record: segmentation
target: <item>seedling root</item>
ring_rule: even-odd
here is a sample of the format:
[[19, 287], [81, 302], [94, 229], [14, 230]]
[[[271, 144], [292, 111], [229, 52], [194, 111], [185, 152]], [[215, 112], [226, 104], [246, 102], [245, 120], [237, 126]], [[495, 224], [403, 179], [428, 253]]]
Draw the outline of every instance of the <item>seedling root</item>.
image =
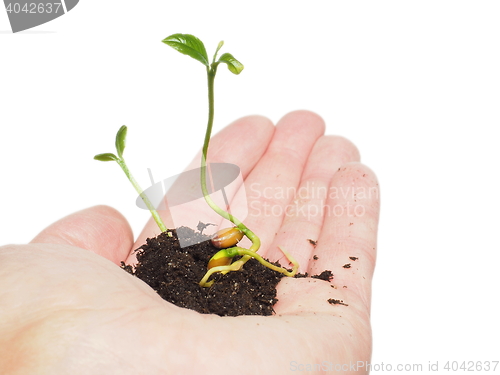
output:
[[[242, 258], [232, 264], [225, 266], [218, 266], [209, 269], [199, 284], [202, 287], [208, 287], [213, 285], [213, 280], [209, 282], [207, 281], [213, 273], [220, 272], [224, 274], [233, 271], [239, 271], [250, 258], [253, 258], [266, 267], [290, 277], [294, 277], [298, 270], [299, 265], [292, 255], [279, 246], [279, 248], [283, 253], [287, 259], [293, 266], [291, 271], [287, 270], [286, 268], [277, 266], [267, 261], [257, 253], [250, 250], [238, 247], [233, 247], [233, 248], [221, 250], [221, 252], [225, 252], [229, 258], [238, 255], [242, 256]], [[218, 252], [214, 257], [218, 254]]]

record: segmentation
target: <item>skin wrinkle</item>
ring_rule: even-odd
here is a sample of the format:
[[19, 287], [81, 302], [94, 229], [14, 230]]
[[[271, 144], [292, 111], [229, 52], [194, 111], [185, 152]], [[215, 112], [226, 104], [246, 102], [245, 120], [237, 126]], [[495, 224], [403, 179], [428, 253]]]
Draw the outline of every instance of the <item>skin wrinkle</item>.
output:
[[[304, 167], [306, 162], [303, 156], [297, 154], [297, 150], [293, 148], [293, 146], [280, 145], [280, 147], [272, 150], [268, 153], [268, 157], [275, 160], [282, 160], [287, 163], [294, 165], [298, 169], [302, 170]], [[281, 174], [276, 176], [277, 179], [281, 177]], [[282, 163], [276, 163], [279, 165]]]
[[[284, 221], [284, 225], [305, 222], [310, 222], [311, 218], [316, 226], [316, 227], [320, 228], [323, 222], [323, 217], [322, 213], [325, 199], [323, 198], [296, 199], [293, 203], [290, 209], [285, 212], [286, 215]], [[310, 211], [306, 209], [311, 207], [317, 207], [317, 211], [315, 211], [315, 215], [310, 215]], [[308, 215], [306, 216], [302, 215], [307, 211]]]

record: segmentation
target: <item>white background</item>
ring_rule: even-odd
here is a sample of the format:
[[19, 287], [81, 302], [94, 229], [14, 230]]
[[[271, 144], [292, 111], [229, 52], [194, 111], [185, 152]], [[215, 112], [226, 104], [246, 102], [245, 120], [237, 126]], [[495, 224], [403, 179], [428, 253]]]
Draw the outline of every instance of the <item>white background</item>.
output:
[[220, 39], [225, 39], [224, 51], [233, 53], [247, 68], [238, 78], [220, 69], [216, 84], [217, 107], [215, 131], [244, 114], [263, 114], [275, 122], [288, 111], [305, 108], [316, 112], [326, 120], [328, 134], [341, 134], [357, 144], [363, 161], [377, 173], [381, 185], [382, 209], [373, 298], [374, 364], [423, 364], [425, 370], [429, 362], [499, 360], [499, 236], [500, 184], [498, 127], [500, 123], [500, 4], [496, 1], [315, 1], [251, 1], [103, 1], [83, 0], [67, 15], [26, 32], [12, 35], [6, 14], [0, 11], [0, 244], [29, 242], [43, 227], [72, 212], [97, 204], [108, 204], [120, 210], [130, 221], [136, 236], [150, 213], [135, 208], [136, 195], [116, 165], [95, 162], [93, 154], [114, 151], [114, 135], [122, 124], [130, 126], [126, 157], [142, 186], [149, 186], [147, 168], [151, 168], [159, 179], [181, 172], [201, 145], [206, 119], [205, 71], [199, 63], [172, 51], [160, 41], [171, 33], [191, 33], [203, 39], [210, 55]]

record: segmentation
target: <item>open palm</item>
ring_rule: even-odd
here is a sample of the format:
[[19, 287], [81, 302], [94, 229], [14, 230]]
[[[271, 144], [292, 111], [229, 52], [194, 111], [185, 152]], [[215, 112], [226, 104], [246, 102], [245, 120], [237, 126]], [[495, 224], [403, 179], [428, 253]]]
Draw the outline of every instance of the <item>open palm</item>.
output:
[[350, 142], [340, 137], [324, 136], [324, 122], [311, 112], [300, 111], [287, 114], [275, 127], [265, 118], [253, 116], [238, 120], [213, 138], [209, 155], [209, 162], [229, 162], [240, 166], [248, 191], [249, 213], [244, 223], [262, 239], [261, 255], [272, 260], [284, 259], [277, 246], [282, 246], [298, 260], [301, 272], [316, 274], [329, 269], [335, 276], [331, 282], [308, 278], [285, 278], [279, 283], [275, 316], [221, 317], [201, 314], [177, 307], [163, 300], [146, 284], [117, 267], [120, 261], [134, 262], [132, 251], [158, 232], [153, 221], [149, 222], [135, 243], [128, 223], [117, 211], [105, 206], [93, 207], [71, 215], [45, 229], [29, 245], [11, 245], [0, 248], [0, 374], [283, 374], [301, 370], [312, 373], [326, 370], [363, 373], [362, 362], [369, 361], [371, 352], [371, 335], [369, 319], [372, 274], [374, 266], [379, 205], [378, 186], [374, 174], [359, 162], [358, 152]]

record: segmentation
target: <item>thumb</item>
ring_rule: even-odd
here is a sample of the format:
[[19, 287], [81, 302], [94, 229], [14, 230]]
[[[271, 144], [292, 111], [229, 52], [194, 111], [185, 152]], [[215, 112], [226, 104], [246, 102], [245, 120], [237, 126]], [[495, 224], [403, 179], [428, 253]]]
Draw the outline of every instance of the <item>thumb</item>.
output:
[[133, 243], [133, 236], [132, 231], [126, 219], [117, 211], [110, 207], [101, 205], [85, 209], [72, 214], [52, 224], [37, 235], [30, 243], [41, 243], [64, 244], [75, 246], [91, 251], [108, 259], [117, 264], [126, 259], [130, 253]]

